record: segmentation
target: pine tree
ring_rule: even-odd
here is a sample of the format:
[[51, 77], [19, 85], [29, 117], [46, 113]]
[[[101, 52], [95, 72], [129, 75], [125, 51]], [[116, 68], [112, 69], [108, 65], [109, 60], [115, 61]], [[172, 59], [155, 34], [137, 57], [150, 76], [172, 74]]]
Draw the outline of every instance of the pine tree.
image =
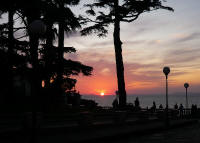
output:
[[[126, 93], [125, 86], [124, 73], [124, 69], [122, 53], [122, 43], [120, 37], [120, 23], [123, 22], [132, 22], [136, 20], [142, 13], [151, 11], [159, 9], [165, 9], [170, 11], [174, 11], [171, 7], [163, 6], [162, 4], [162, 0], [122, 0], [124, 1], [116, 0], [96, 0], [94, 3], [86, 5], [89, 9], [85, 12], [91, 16], [86, 18], [84, 16], [83, 19], [86, 23], [90, 23], [90, 26], [89, 26], [82, 30], [82, 35], [88, 35], [92, 33], [97, 33], [98, 36], [104, 36], [108, 33], [108, 29], [107, 29], [110, 24], [114, 24], [114, 31], [113, 35], [115, 52], [116, 64], [117, 77], [119, 97], [119, 104], [120, 108], [124, 108], [126, 105]], [[94, 18], [91, 17], [93, 16]], [[92, 27], [91, 25], [92, 22]]]

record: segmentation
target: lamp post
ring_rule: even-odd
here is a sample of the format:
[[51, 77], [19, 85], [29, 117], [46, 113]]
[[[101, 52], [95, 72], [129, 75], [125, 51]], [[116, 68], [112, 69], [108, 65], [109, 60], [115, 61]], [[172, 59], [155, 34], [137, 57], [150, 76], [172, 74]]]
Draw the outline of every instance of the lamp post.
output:
[[166, 126], [169, 126], [169, 122], [168, 113], [168, 75], [170, 72], [170, 68], [168, 67], [164, 67], [163, 70], [164, 75], [165, 73], [166, 79]]
[[39, 36], [43, 35], [46, 31], [46, 26], [42, 20], [34, 20], [31, 24], [30, 22], [29, 29], [29, 33], [35, 35], [35, 36]]
[[189, 86], [189, 84], [187, 83], [185, 83], [184, 86], [186, 89], [186, 110], [188, 107], [188, 100], [187, 93], [187, 89]]
[[[38, 77], [38, 73], [39, 73], [38, 69], [39, 64], [38, 59], [38, 52], [39, 40], [40, 36], [44, 34], [46, 31], [46, 25], [40, 20], [35, 20], [29, 24], [28, 30], [29, 34], [30, 46], [31, 59], [33, 70], [33, 80], [34, 86], [36, 91], [35, 92], [31, 91], [32, 101], [32, 133], [31, 142], [34, 143], [36, 138], [36, 129], [37, 123], [36, 106], [36, 98], [37, 94], [40, 94], [41, 82], [39, 78]], [[33, 90], [32, 88], [31, 90]]]

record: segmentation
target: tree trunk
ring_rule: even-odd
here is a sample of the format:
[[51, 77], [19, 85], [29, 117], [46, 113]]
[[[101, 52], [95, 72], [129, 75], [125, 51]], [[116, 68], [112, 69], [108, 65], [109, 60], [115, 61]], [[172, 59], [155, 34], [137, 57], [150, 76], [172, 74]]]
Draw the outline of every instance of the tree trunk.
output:
[[[31, 62], [32, 66], [31, 77], [32, 82], [31, 87], [31, 93], [32, 117], [32, 121], [31, 138], [31, 143], [35, 143], [36, 142], [37, 130], [37, 126], [36, 128], [37, 122], [37, 113], [38, 104], [38, 100], [37, 100], [41, 93], [41, 78], [39, 70], [38, 50], [39, 42], [39, 36], [37, 35], [32, 34], [34, 33], [29, 33], [30, 50]], [[30, 20], [28, 17], [28, 25], [29, 25], [35, 20], [31, 18]]]
[[7, 82], [5, 84], [5, 89], [2, 90], [5, 90], [5, 96], [6, 104], [10, 104], [7, 106], [13, 107], [16, 103], [16, 96], [14, 96], [13, 89], [13, 47], [14, 49], [13, 42], [14, 38], [13, 33], [13, 25], [14, 23], [13, 18], [14, 12], [12, 6], [11, 6], [8, 12], [8, 50], [7, 52], [8, 56], [6, 60], [7, 66], [7, 77], [4, 79], [7, 79]]
[[[13, 51], [13, 42], [14, 38], [13, 33], [13, 25], [14, 23], [13, 18], [14, 12], [12, 8], [11, 8], [8, 13], [8, 25], [9, 23], [8, 32], [9, 30], [8, 35], [9, 42], [8, 45], [9, 43], [8, 52], [8, 53], [10, 57]], [[13, 58], [9, 59], [10, 60]]]
[[52, 29], [53, 25], [53, 23], [48, 23], [47, 26], [47, 36], [46, 43], [46, 47], [45, 51], [46, 51], [45, 55], [46, 67], [45, 87], [46, 88], [48, 89], [50, 86], [50, 82], [51, 74], [50, 76], [51, 70], [51, 66], [52, 62], [51, 57], [52, 59], [52, 55], [53, 39], [53, 34], [54, 34]]
[[64, 40], [64, 26], [62, 21], [60, 22], [59, 23], [59, 35], [58, 40], [59, 44], [58, 42], [59, 51], [58, 55], [59, 67], [58, 76], [58, 80], [60, 80], [61, 82], [62, 78], [63, 64], [63, 54]]
[[8, 38], [9, 41], [8, 46], [8, 70], [9, 74], [7, 75], [9, 75], [8, 79], [9, 87], [8, 91], [9, 89], [9, 94], [12, 95], [13, 93], [12, 94], [13, 90], [13, 75], [12, 71], [13, 73], [12, 69], [13, 63], [12, 59], [13, 53], [13, 47], [14, 49], [13, 44], [14, 40], [13, 31], [14, 20], [13, 19], [14, 11], [12, 7], [11, 7], [8, 13]]
[[58, 49], [59, 47], [58, 54], [58, 74], [57, 72], [58, 76], [57, 79], [58, 81], [59, 87], [59, 91], [60, 93], [58, 94], [61, 94], [61, 87], [63, 76], [63, 56], [64, 40], [64, 18], [63, 14], [64, 10], [64, 4], [62, 1], [59, 5], [60, 10], [61, 12], [61, 16], [58, 26], [59, 26], [59, 30], [58, 43]]
[[118, 10], [119, 2], [120, 1], [116, 0], [114, 3], [115, 9], [115, 16], [114, 27], [114, 31], [113, 36], [114, 40], [115, 54], [116, 62], [117, 78], [118, 84], [119, 100], [119, 106], [120, 108], [124, 108], [126, 105], [126, 93], [125, 86], [124, 73], [124, 69], [122, 53], [122, 43], [120, 39], [120, 22]]
[[[39, 69], [38, 49], [39, 45], [39, 37], [40, 35], [35, 33], [31, 33], [30, 30], [28, 34], [29, 34], [30, 52], [30, 58], [32, 66], [31, 75], [31, 96], [32, 114], [32, 122], [31, 135], [30, 142], [32, 143], [36, 143], [37, 133], [37, 110], [39, 109], [38, 106], [39, 101], [38, 100], [40, 96], [41, 92], [41, 77]], [[35, 20], [40, 19], [40, 13], [37, 8], [36, 3], [31, 3], [32, 5], [31, 9], [27, 9], [27, 24], [29, 25]], [[34, 12], [31, 10], [35, 9], [35, 11]], [[39, 4], [38, 2], [37, 4]]]

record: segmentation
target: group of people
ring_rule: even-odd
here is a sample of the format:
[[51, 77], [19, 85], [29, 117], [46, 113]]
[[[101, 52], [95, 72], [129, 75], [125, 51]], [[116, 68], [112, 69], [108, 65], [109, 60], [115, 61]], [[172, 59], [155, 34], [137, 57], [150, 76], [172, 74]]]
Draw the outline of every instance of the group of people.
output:
[[[140, 104], [139, 98], [137, 96], [134, 102], [134, 105], [133, 106], [135, 110], [140, 110], [141, 109]], [[176, 110], [180, 110], [180, 112], [182, 112], [184, 108], [184, 105], [183, 107], [182, 103], [178, 106], [177, 102], [174, 106], [175, 111]], [[155, 101], [153, 101], [153, 105], [150, 107], [150, 111], [155, 112], [157, 108], [156, 105]], [[112, 104], [113, 106], [113, 108], [117, 108], [118, 106], [118, 100], [119, 99], [115, 98]], [[197, 109], [197, 105], [192, 104], [191, 108], [191, 112], [195, 112]], [[158, 109], [163, 109], [163, 105], [161, 104], [160, 104]], [[148, 107], [147, 108], [148, 110]]]
[[[139, 99], [137, 96], [134, 102], [134, 106], [133, 106], [135, 110], [140, 110], [141, 109]], [[114, 99], [112, 104], [114, 109], [117, 109], [119, 105], [118, 100], [116, 97], [115, 99]]]

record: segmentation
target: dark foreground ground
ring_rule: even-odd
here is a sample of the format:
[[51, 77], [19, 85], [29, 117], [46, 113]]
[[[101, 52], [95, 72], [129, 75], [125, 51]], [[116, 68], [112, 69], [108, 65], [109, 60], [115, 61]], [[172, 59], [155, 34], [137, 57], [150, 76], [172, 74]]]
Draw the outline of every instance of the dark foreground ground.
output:
[[[200, 123], [195, 120], [177, 120], [175, 121], [171, 121], [171, 128], [166, 129], [163, 122], [155, 121], [133, 124], [121, 125], [93, 126], [89, 127], [67, 128], [46, 128], [40, 129], [37, 133], [37, 138], [35, 143], [78, 143], [82, 142], [87, 143], [141, 143], [200, 143]], [[31, 137], [29, 132], [20, 132], [15, 132], [9, 133], [4, 133], [0, 135], [0, 143], [27, 143], [31, 142]]]
[[186, 126], [179, 128], [177, 128], [160, 132], [152, 133], [154, 134], [149, 134], [144, 136], [132, 137], [131, 136], [121, 139], [117, 141], [114, 142], [117, 143], [200, 143], [200, 123], [196, 124], [194, 124]]

